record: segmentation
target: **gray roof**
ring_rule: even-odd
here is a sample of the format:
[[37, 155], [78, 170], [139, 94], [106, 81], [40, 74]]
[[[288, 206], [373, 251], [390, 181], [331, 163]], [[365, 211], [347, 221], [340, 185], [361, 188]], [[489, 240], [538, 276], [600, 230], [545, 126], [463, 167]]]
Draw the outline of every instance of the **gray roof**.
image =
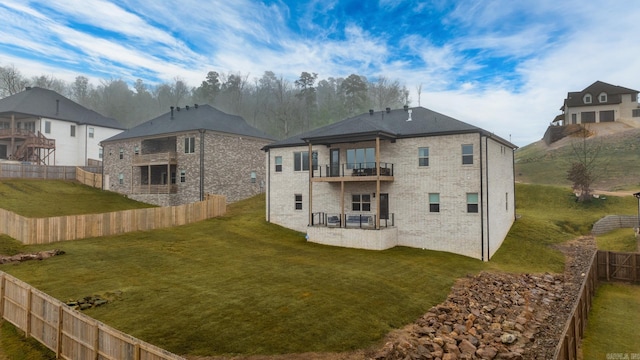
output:
[[273, 140], [273, 138], [251, 126], [240, 116], [228, 114], [217, 109], [209, 105], [196, 106], [191, 107], [177, 108], [175, 109], [123, 132], [103, 141], [106, 142], [141, 137], [150, 137], [168, 134], [199, 130], [208, 130], [244, 136], [260, 138], [268, 140]]
[[54, 91], [37, 87], [33, 87], [16, 94], [0, 99], [0, 117], [7, 117], [13, 115], [18, 118], [35, 117], [41, 117], [74, 122], [81, 125], [85, 124], [117, 129], [125, 129], [116, 119], [106, 117], [75, 102]]
[[[384, 139], [395, 139], [469, 133], [480, 133], [494, 138], [504, 144], [515, 149], [517, 146], [480, 128], [423, 107], [416, 107], [412, 108], [364, 113], [332, 124], [267, 145], [264, 149], [304, 145], [309, 143], [316, 144], [331, 144], [372, 140], [379, 136]], [[412, 110], [410, 116], [408, 110]]]
[[[564, 106], [572, 107], [585, 106], [596, 106], [604, 104], [618, 104], [622, 102], [621, 97], [622, 94], [638, 95], [639, 91], [606, 83], [601, 81], [597, 81], [580, 92], [569, 92], [564, 102]], [[604, 103], [599, 102], [597, 98], [599, 94], [603, 93], [603, 92], [607, 94], [607, 101]], [[583, 96], [586, 94], [592, 94], [592, 102], [587, 104], [583, 103]]]

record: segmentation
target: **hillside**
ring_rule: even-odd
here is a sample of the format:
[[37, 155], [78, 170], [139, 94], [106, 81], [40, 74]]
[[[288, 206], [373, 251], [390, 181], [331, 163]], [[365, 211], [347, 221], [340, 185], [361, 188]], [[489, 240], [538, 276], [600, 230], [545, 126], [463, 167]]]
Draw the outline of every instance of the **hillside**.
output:
[[[618, 190], [640, 190], [640, 129], [629, 126], [622, 123], [609, 123], [607, 124], [591, 124], [589, 128], [593, 135], [587, 139], [587, 144], [594, 146], [601, 146], [601, 151], [597, 159], [598, 177], [595, 182], [594, 189], [611, 191]], [[570, 182], [566, 178], [567, 170], [575, 158], [572, 144], [583, 139], [578, 137], [566, 137], [548, 146], [541, 140], [518, 149], [515, 155], [516, 167], [516, 181], [527, 183], [545, 184], [571, 186]]]

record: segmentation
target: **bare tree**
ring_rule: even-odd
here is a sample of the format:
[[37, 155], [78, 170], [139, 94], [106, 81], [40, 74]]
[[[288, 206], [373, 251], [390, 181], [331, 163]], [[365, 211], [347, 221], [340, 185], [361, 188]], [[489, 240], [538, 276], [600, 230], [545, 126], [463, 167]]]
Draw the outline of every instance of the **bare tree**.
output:
[[60, 94], [67, 95], [66, 92], [67, 86], [65, 82], [52, 76], [48, 75], [42, 75], [40, 76], [36, 76], [31, 79], [31, 85], [50, 90], [54, 91]]
[[592, 198], [592, 185], [606, 170], [600, 159], [600, 153], [602, 149], [602, 143], [595, 140], [597, 139], [588, 139], [592, 134], [587, 127], [582, 126], [581, 130], [577, 134], [578, 139], [571, 144], [572, 152], [572, 161], [569, 169], [567, 172], [567, 179], [572, 181], [573, 187], [578, 196], [577, 200], [583, 202], [589, 202]]
[[17, 93], [24, 90], [26, 86], [28, 86], [29, 82], [20, 72], [14, 65], [4, 67], [0, 67], [0, 92], [3, 97], [16, 94]]

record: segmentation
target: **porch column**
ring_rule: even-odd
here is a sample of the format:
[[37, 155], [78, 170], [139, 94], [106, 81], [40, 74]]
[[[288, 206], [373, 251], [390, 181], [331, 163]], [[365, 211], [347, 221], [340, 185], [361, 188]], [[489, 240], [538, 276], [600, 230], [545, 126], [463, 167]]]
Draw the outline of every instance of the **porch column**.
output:
[[309, 202], [308, 200], [309, 208], [309, 225], [313, 225], [312, 198], [312, 185], [313, 171], [312, 150], [312, 145], [313, 144], [309, 143], [308, 152], [309, 177]]
[[344, 204], [344, 180], [341, 180], [341, 184], [340, 203], [341, 214], [340, 221], [340, 227], [346, 227], [345, 211]]
[[11, 157], [13, 160], [17, 160], [15, 156], [15, 139], [16, 129], [15, 118], [15, 114], [11, 114], [11, 132], [10, 145]]
[[381, 172], [380, 165], [380, 138], [378, 135], [376, 138], [376, 147], [375, 151], [376, 161], [376, 200], [377, 198], [376, 205], [376, 230], [380, 230], [380, 209], [381, 211], [380, 204], [380, 170]]
[[147, 193], [150, 194], [151, 192], [151, 165], [148, 165], [148, 189]]

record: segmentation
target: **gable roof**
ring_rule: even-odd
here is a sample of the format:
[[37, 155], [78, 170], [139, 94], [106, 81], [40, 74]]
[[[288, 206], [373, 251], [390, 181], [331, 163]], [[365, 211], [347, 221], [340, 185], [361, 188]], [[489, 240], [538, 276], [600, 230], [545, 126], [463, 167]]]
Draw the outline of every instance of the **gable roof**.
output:
[[0, 117], [10, 116], [12, 114], [18, 118], [35, 117], [41, 117], [72, 122], [82, 125], [86, 124], [116, 129], [125, 129], [116, 119], [106, 117], [77, 103], [54, 91], [38, 87], [32, 87], [13, 95], [0, 99]]
[[329, 144], [373, 140], [378, 136], [384, 139], [394, 139], [470, 133], [480, 133], [494, 138], [505, 145], [514, 149], [518, 147], [480, 128], [423, 107], [412, 108], [373, 112], [366, 113], [337, 122], [332, 124], [267, 145], [263, 149], [305, 145], [309, 143], [318, 144]]
[[[637, 95], [640, 91], [606, 83], [601, 81], [597, 81], [581, 91], [577, 92], [568, 92], [567, 97], [564, 102], [564, 107], [591, 106], [595, 106], [605, 104], [618, 104], [622, 102], [621, 95], [628, 94]], [[607, 94], [607, 101], [602, 103], [598, 101], [597, 96], [603, 92]], [[584, 104], [583, 97], [587, 94], [592, 94], [592, 102]]]
[[259, 130], [249, 125], [242, 117], [225, 113], [209, 105], [196, 106], [192, 107], [178, 108], [143, 123], [103, 141], [107, 142], [139, 137], [147, 137], [198, 130], [208, 130], [244, 136], [260, 138], [268, 140], [274, 139]]

